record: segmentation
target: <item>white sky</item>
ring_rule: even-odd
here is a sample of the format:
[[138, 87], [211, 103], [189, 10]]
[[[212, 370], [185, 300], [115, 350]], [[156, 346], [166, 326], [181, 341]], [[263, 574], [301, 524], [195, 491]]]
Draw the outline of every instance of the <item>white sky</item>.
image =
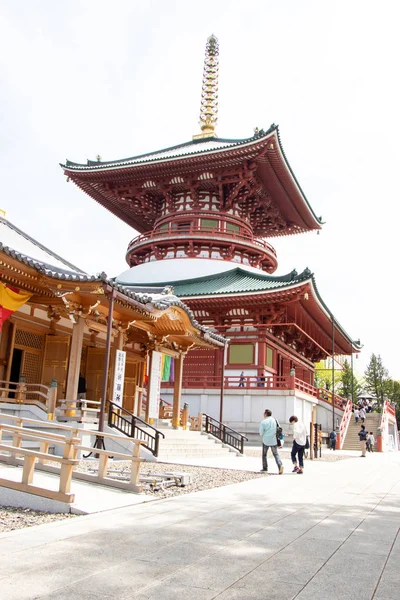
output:
[[199, 131], [198, 120], [205, 41], [212, 32], [219, 38], [220, 49], [219, 137], [244, 138], [252, 135], [254, 127], [266, 128], [273, 122], [279, 124], [284, 151], [313, 209], [327, 222], [319, 236], [315, 232], [273, 241], [280, 261], [276, 275], [309, 267], [315, 274], [320, 293], [341, 324], [354, 339], [360, 337], [365, 348], [356, 362], [361, 373], [372, 352], [380, 353], [393, 378], [400, 379], [399, 332], [398, 226], [400, 216], [398, 182], [400, 120], [398, 23], [400, 10], [396, 0], [336, 0], [332, 2], [305, 0], [156, 1], [52, 0], [20, 1], [0, 0], [0, 173], [2, 188], [0, 207], [6, 210], [8, 219], [59, 254], [89, 272], [106, 271], [111, 277], [126, 269], [125, 250], [136, 233], [66, 180], [58, 164], [67, 158], [81, 163], [100, 154], [103, 160], [127, 157], [188, 141]]

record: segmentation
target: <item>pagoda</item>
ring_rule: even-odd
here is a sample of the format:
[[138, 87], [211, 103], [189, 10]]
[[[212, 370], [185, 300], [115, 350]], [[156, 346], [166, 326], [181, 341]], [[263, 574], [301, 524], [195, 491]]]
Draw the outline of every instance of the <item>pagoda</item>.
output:
[[[322, 223], [309, 204], [287, 160], [281, 143], [278, 126], [273, 124], [267, 129], [255, 129], [253, 135], [246, 139], [217, 138], [219, 47], [214, 34], [207, 39], [200, 109], [200, 132], [186, 143], [130, 158], [111, 161], [87, 161], [86, 165], [68, 161], [63, 166], [65, 174], [87, 194], [139, 233], [128, 245], [126, 256], [129, 269], [116, 278], [116, 282], [137, 291], [171, 284], [174, 293], [189, 305], [198, 321], [231, 339], [226, 356], [214, 349], [197, 349], [187, 353], [183, 369], [183, 399], [189, 401], [192, 413], [197, 410], [216, 415], [218, 403], [218, 389], [223, 379], [226, 392], [223, 419], [245, 430], [259, 421], [267, 400], [283, 423], [287, 421], [291, 413], [300, 411], [306, 421], [314, 406], [336, 401], [339, 420], [341, 403], [314, 390], [314, 363], [333, 354], [348, 355], [360, 349], [339, 324], [320, 296], [313, 275], [309, 269], [280, 276], [273, 275], [278, 267], [277, 253], [271, 243], [271, 238], [321, 230]], [[173, 393], [165, 382], [163, 397]]]

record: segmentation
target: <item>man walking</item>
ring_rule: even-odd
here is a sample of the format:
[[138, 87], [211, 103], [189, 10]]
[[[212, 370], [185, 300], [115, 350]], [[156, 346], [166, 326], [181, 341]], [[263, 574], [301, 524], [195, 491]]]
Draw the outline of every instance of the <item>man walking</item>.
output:
[[272, 416], [272, 410], [266, 409], [264, 413], [264, 418], [260, 424], [259, 432], [262, 437], [263, 444], [262, 453], [262, 472], [268, 472], [267, 455], [270, 447], [278, 468], [280, 474], [282, 474], [284, 470], [277, 448], [277, 429], [278, 423]]
[[359, 416], [363, 424], [365, 421], [366, 415], [364, 407], [362, 407], [359, 412]]
[[366, 445], [367, 437], [368, 433], [365, 428], [365, 425], [361, 425], [361, 428], [358, 434], [360, 440], [362, 453], [361, 457], [366, 457]]
[[357, 406], [354, 410], [354, 414], [356, 426], [358, 423], [359, 419], [359, 415], [360, 411], [359, 410]]
[[[293, 472], [299, 474], [303, 474], [304, 464], [303, 458], [304, 454], [305, 447], [307, 439], [307, 430], [305, 426], [302, 422], [299, 422], [297, 416], [290, 416], [289, 422], [293, 427], [293, 442], [291, 454], [291, 457], [294, 468], [293, 467]], [[297, 463], [296, 455], [298, 458], [299, 466]]]

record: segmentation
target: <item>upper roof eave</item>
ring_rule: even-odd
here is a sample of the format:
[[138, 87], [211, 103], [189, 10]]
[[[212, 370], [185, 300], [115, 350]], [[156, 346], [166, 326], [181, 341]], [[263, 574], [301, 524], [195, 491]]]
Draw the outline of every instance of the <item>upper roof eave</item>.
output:
[[[67, 159], [65, 164], [61, 163], [59, 165], [67, 171], [85, 171], [96, 172], [119, 168], [129, 167], [150, 164], [157, 162], [167, 162], [171, 160], [178, 160], [186, 158], [210, 154], [237, 147], [252, 145], [259, 142], [264, 137], [266, 141], [274, 131], [278, 130], [278, 125], [272, 124], [267, 131], [260, 134], [255, 135], [250, 138], [240, 139], [214, 138], [190, 141], [163, 149], [143, 154], [128, 158], [109, 161], [94, 161], [88, 160], [86, 165], [74, 162]], [[167, 156], [159, 156], [165, 153], [186, 148], [198, 148], [197, 152], [185, 152]], [[215, 145], [215, 147], [200, 149], [207, 143]], [[146, 162], [146, 158], [151, 159]]]

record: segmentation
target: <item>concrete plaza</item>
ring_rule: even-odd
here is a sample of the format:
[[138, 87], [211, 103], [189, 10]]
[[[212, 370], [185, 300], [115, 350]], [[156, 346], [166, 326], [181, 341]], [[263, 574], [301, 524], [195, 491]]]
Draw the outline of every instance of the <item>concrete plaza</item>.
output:
[[394, 600], [400, 597], [399, 585], [400, 543], [398, 536], [400, 524], [400, 453], [369, 455], [365, 460], [358, 457], [332, 463], [307, 461], [305, 474], [301, 476], [287, 472], [281, 476], [268, 476], [235, 485], [119, 509], [0, 535], [0, 600], [44, 599], [48, 600], [101, 599], [169, 599], [188, 598], [192, 600], [227, 599], [310, 600], [328, 598], [334, 600]]

